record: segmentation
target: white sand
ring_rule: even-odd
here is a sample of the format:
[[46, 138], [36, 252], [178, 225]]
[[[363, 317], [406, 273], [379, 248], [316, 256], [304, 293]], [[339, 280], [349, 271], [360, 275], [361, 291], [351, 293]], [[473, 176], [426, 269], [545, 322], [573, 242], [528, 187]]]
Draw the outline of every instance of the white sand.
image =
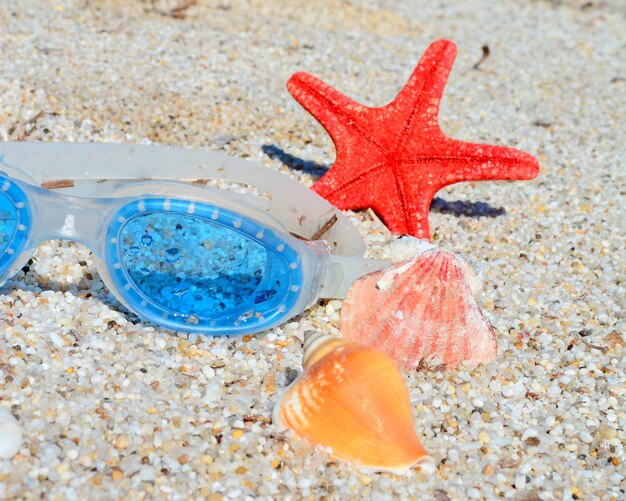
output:
[[[0, 460], [0, 498], [101, 499], [269, 498], [478, 499], [624, 499], [626, 359], [617, 342], [623, 338], [625, 258], [624, 221], [626, 81], [626, 24], [622, 0], [413, 2], [324, 0], [299, 9], [289, 0], [252, 1], [202, 0], [180, 20], [162, 14], [177, 3], [116, 0], [24, 0], [0, 3], [0, 139], [149, 142], [221, 150], [288, 171], [281, 162], [262, 153], [275, 147], [312, 163], [332, 164], [335, 149], [324, 131], [287, 93], [284, 82], [297, 70], [310, 71], [366, 105], [382, 105], [394, 98], [430, 41], [445, 36], [460, 46], [441, 109], [441, 127], [454, 138], [518, 147], [538, 156], [543, 169], [533, 182], [460, 184], [443, 190], [430, 218], [435, 242], [482, 264], [485, 309], [500, 334], [500, 357], [489, 366], [445, 374], [420, 373], [407, 375], [418, 432], [439, 466], [435, 475], [366, 474], [266, 424], [277, 396], [300, 368], [302, 332], [314, 328], [336, 333], [341, 302], [333, 301], [268, 334], [234, 339], [178, 335], [138, 323], [105, 291], [86, 248], [56, 241], [40, 247], [28, 269], [6, 284], [0, 296], [0, 405], [19, 420], [25, 443], [13, 460]], [[385, 230], [363, 213], [353, 215], [375, 256], [386, 253], [390, 239]], [[497, 217], [474, 217], [458, 214], [480, 202], [507, 212]], [[489, 44], [491, 55], [474, 71], [483, 44]], [[314, 177], [296, 172], [300, 181], [310, 184]]]

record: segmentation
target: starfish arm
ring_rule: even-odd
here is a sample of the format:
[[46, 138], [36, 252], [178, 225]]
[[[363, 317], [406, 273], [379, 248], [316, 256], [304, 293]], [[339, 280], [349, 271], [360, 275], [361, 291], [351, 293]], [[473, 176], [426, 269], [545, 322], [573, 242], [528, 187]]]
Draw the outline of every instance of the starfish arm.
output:
[[441, 134], [438, 123], [439, 106], [447, 80], [456, 56], [456, 46], [453, 42], [443, 39], [434, 42], [430, 45], [420, 60], [406, 84], [393, 101], [383, 108], [390, 116], [389, 119], [402, 126], [398, 132], [399, 136], [396, 150], [402, 150], [406, 143], [426, 134]]
[[382, 163], [371, 163], [367, 157], [351, 158], [339, 157], [330, 171], [320, 178], [312, 187], [314, 191], [340, 209], [344, 210], [349, 209], [355, 210], [368, 207], [372, 203], [373, 195], [376, 190], [381, 171], [386, 166]]
[[371, 207], [393, 234], [408, 234], [421, 238], [430, 239], [428, 221], [428, 214], [432, 199], [441, 186], [439, 180], [430, 173], [417, 170], [402, 172], [402, 166], [384, 161], [377, 164], [370, 164], [364, 159], [355, 174], [352, 169], [353, 165], [339, 160], [332, 171], [323, 177], [311, 188], [341, 210], [355, 210]]
[[412, 189], [418, 189], [420, 193], [420, 197], [408, 197], [402, 201], [400, 206], [401, 210], [388, 211], [386, 207], [374, 208], [375, 212], [379, 215], [392, 233], [396, 235], [410, 235], [419, 239], [423, 239], [432, 240], [429, 227], [429, 213], [431, 202], [438, 190], [427, 183], [423, 183], [419, 185], [413, 185]]
[[389, 228], [394, 233], [407, 233], [418, 238], [430, 238], [428, 219], [429, 211], [432, 200], [438, 191], [448, 185], [465, 181], [532, 179], [538, 175], [539, 165], [534, 157], [524, 152], [511, 148], [468, 143], [450, 140], [455, 146], [438, 151], [435, 155], [413, 159], [404, 163], [398, 178], [404, 187], [410, 186], [410, 189], [402, 190], [404, 222]]
[[416, 163], [429, 163], [438, 164], [438, 167], [432, 166], [439, 171], [440, 188], [450, 184], [466, 181], [505, 180], [525, 180], [534, 179], [539, 174], [539, 163], [533, 156], [525, 152], [509, 147], [468, 143], [447, 138], [439, 146], [435, 155], [431, 158], [425, 157]]
[[435, 195], [440, 188], [439, 184], [430, 173], [421, 173], [416, 176], [400, 176], [404, 179], [401, 186], [407, 188], [403, 190], [401, 202], [401, 211], [396, 211], [388, 215], [381, 213], [381, 217], [392, 233], [397, 235], [406, 234], [413, 236], [417, 238], [431, 240], [428, 217], [431, 203]]
[[420, 239], [426, 239], [431, 241], [428, 219], [428, 215], [432, 197], [423, 197], [413, 206], [406, 205], [406, 200], [395, 199], [390, 203], [386, 203], [377, 201], [372, 203], [371, 206], [374, 211], [388, 228], [393, 235], [410, 235]]
[[407, 186], [401, 177], [389, 174], [388, 170], [390, 166], [386, 162], [371, 166], [356, 177], [350, 177], [349, 172], [344, 176], [325, 176], [313, 185], [312, 189], [342, 210], [355, 210], [371, 207], [393, 234], [410, 234], [419, 238], [430, 239], [428, 223], [428, 214], [431, 201], [437, 190], [425, 178], [418, 186], [423, 197], [411, 197], [410, 192], [412, 187]]
[[323, 126], [331, 137], [338, 153], [342, 150], [357, 152], [367, 143], [372, 143], [378, 150], [382, 149], [382, 145], [376, 145], [376, 141], [371, 136], [368, 115], [370, 109], [352, 100], [338, 91], [317, 78], [307, 73], [300, 72], [293, 75], [288, 82], [287, 87], [292, 96]]

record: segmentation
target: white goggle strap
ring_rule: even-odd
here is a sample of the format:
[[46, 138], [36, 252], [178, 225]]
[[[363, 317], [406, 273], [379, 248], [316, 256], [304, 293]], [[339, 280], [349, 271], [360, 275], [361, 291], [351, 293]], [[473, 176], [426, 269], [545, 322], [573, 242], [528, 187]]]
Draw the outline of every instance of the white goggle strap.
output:
[[[329, 269], [326, 274], [321, 297], [344, 297], [353, 280], [365, 274], [382, 268], [388, 263], [363, 259], [365, 245], [359, 233], [344, 214], [314, 192], [285, 174], [249, 161], [218, 153], [160, 146], [110, 143], [54, 143], [32, 142], [2, 142], [0, 146], [0, 167], [19, 178], [20, 172], [26, 175], [25, 181], [31, 180], [40, 185], [60, 180], [101, 180], [104, 174], [107, 179], [135, 181], [140, 180], [172, 180], [221, 179], [249, 185], [270, 194], [269, 213], [284, 224], [292, 233], [307, 238], [318, 234], [330, 220], [334, 220], [321, 237], [329, 243], [331, 255]], [[80, 197], [80, 187], [71, 192]]]
[[361, 258], [350, 256], [345, 256], [331, 255], [328, 270], [325, 276], [320, 295], [321, 298], [345, 298], [353, 282], [362, 276], [386, 268], [391, 264], [387, 261]]
[[[217, 153], [159, 146], [133, 145], [109, 143], [70, 143], [6, 142], [0, 144], [0, 162], [8, 167], [20, 170], [40, 185], [61, 180], [101, 180], [104, 176], [108, 179], [135, 181], [140, 180], [169, 180], [223, 179], [253, 186], [259, 190], [270, 194], [270, 214], [285, 225], [292, 232], [307, 238], [312, 235], [334, 214], [338, 218], [335, 224], [324, 237], [337, 243], [332, 250], [336, 254], [362, 256], [365, 248], [360, 235], [344, 215], [325, 200], [287, 175], [245, 160]], [[78, 188], [66, 192], [81, 197], [79, 182]]]

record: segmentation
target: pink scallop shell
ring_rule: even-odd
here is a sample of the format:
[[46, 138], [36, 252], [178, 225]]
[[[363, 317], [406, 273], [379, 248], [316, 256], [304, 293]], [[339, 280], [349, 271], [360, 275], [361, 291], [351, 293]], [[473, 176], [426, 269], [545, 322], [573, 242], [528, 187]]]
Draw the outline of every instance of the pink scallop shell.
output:
[[495, 331], [478, 304], [472, 290], [475, 277], [468, 263], [454, 253], [438, 248], [434, 248], [423, 253], [414, 259], [363, 277], [354, 283], [342, 307], [341, 331], [346, 338], [371, 346], [385, 353], [401, 367], [407, 370], [416, 369], [423, 360], [430, 365], [442, 364], [451, 369], [463, 362], [485, 363], [495, 358], [497, 350]]

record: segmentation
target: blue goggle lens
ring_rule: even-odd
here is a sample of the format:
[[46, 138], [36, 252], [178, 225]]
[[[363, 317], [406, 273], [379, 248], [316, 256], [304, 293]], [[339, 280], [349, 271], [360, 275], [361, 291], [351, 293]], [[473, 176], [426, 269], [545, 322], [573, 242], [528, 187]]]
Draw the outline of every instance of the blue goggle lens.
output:
[[147, 199], [124, 207], [117, 213], [116, 222], [109, 229], [109, 253], [113, 280], [128, 303], [140, 314], [162, 325], [177, 329], [211, 333], [241, 333], [258, 331], [278, 323], [297, 301], [302, 287], [301, 261], [298, 252], [273, 231], [252, 220], [222, 208], [179, 200]]
[[17, 209], [11, 200], [2, 192], [0, 192], [0, 253], [4, 253], [9, 246], [16, 232], [18, 222]]
[[273, 266], [264, 246], [234, 230], [191, 215], [164, 213], [143, 213], [135, 217], [124, 226], [121, 232], [120, 252], [124, 269], [143, 294], [164, 308], [182, 314], [192, 314], [206, 316], [227, 313], [239, 307], [253, 296], [258, 297], [275, 295], [277, 290], [267, 290], [260, 294], [256, 292], [268, 269]]

